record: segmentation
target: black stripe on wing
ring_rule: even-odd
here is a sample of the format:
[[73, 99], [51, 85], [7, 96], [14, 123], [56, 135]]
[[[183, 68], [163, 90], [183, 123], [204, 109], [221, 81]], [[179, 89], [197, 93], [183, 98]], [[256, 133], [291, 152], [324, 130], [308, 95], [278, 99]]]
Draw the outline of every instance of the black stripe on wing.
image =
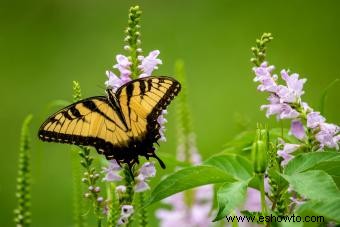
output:
[[157, 121], [158, 118], [161, 114], [163, 109], [164, 111], [170, 103], [174, 98], [176, 96], [177, 96], [181, 89], [181, 87], [180, 83], [172, 78], [166, 77], [160, 77], [158, 78], [160, 83], [164, 82], [165, 79], [173, 81], [172, 82], [172, 84], [168, 89], [164, 95], [159, 101], [148, 116], [147, 118], [148, 126], [148, 131], [150, 132], [150, 136], [156, 140], [157, 141], [161, 136], [159, 133], [159, 129], [160, 125]]
[[[49, 142], [53, 142], [66, 143], [80, 145], [91, 145], [88, 140], [88, 137], [74, 134], [74, 130], [72, 133], [61, 133], [54, 131], [54, 129], [49, 130], [49, 129], [46, 130], [44, 129], [47, 124], [52, 123], [60, 124], [60, 130], [64, 123], [68, 120], [68, 128], [71, 124], [71, 122], [76, 122], [75, 124], [81, 123], [85, 123], [90, 124], [90, 122], [86, 122], [85, 119], [86, 116], [94, 112], [98, 114], [107, 120], [111, 122], [121, 129], [121, 130], [126, 131], [126, 129], [122, 129], [115, 121], [100, 110], [99, 106], [96, 105], [94, 101], [97, 100], [102, 102], [106, 105], [111, 105], [105, 96], [97, 96], [78, 101], [60, 110], [47, 119], [41, 126], [38, 132], [38, 136], [41, 140]], [[90, 111], [83, 116], [77, 107], [80, 103], [84, 107]], [[60, 114], [65, 118], [64, 122], [60, 123]], [[76, 126], [73, 127], [76, 128]]]

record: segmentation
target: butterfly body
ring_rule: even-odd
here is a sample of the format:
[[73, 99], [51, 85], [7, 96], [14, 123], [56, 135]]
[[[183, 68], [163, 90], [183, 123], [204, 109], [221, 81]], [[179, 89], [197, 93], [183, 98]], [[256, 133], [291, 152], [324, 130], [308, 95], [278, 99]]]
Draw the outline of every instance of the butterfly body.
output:
[[160, 124], [156, 121], [162, 112], [181, 89], [179, 82], [169, 77], [146, 77], [131, 81], [121, 87], [115, 92], [111, 89], [106, 90], [107, 96], [101, 96], [91, 97], [72, 104], [60, 110], [48, 118], [42, 125], [39, 130], [38, 136], [42, 141], [64, 143], [95, 147], [98, 153], [103, 154], [108, 159], [115, 159], [120, 163], [127, 163], [131, 166], [138, 161], [138, 156], [143, 156], [147, 158], [152, 157], [156, 158], [164, 169], [165, 165], [157, 156], [153, 145], [161, 137], [159, 132]]

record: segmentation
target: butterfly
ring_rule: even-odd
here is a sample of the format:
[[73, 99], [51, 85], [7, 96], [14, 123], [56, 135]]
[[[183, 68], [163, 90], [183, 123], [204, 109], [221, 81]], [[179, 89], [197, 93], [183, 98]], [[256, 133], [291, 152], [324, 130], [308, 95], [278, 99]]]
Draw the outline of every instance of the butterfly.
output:
[[70, 105], [58, 111], [50, 116], [41, 126], [38, 133], [38, 137], [43, 141], [51, 142], [64, 143], [94, 147], [99, 154], [104, 154], [107, 160], [115, 159], [119, 163], [126, 163], [130, 166], [139, 162], [138, 157], [143, 156], [147, 158], [152, 157], [157, 159], [162, 168], [166, 166], [155, 153], [155, 149], [153, 146], [161, 136], [159, 132], [160, 126], [157, 120], [158, 118], [170, 103], [173, 98], [180, 92], [181, 86], [179, 82], [170, 77], [154, 77], [150, 76], [133, 80], [123, 85], [115, 91], [111, 89], [106, 90], [106, 96], [96, 96], [81, 100]]

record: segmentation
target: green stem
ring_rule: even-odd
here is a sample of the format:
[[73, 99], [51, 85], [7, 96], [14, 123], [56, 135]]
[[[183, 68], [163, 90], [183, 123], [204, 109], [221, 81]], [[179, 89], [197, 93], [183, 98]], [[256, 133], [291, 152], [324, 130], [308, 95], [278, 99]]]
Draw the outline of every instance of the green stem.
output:
[[72, 167], [73, 184], [74, 204], [74, 210], [73, 210], [75, 225], [78, 227], [83, 227], [86, 225], [85, 221], [85, 217], [82, 213], [82, 212], [84, 208], [82, 190], [82, 186], [83, 186], [80, 179], [81, 179], [81, 173], [79, 163], [79, 156], [75, 153], [77, 152], [73, 147], [71, 151]]
[[109, 213], [107, 221], [109, 227], [117, 226], [116, 225], [118, 219], [119, 213], [119, 206], [117, 198], [118, 198], [115, 190], [115, 186], [112, 182], [108, 187], [109, 195], [110, 196], [108, 196], [111, 202], [109, 208]]
[[144, 227], [146, 227], [148, 225], [148, 221], [147, 212], [144, 206], [145, 204], [145, 196], [143, 192], [139, 193], [139, 206], [140, 204], [139, 213], [140, 219], [139, 226]]
[[259, 179], [260, 183], [261, 200], [261, 204], [262, 212], [263, 216], [266, 216], [267, 212], [267, 208], [265, 199], [265, 195], [264, 180], [264, 174], [258, 174]]
[[15, 216], [14, 220], [17, 226], [23, 226], [27, 227], [31, 225], [31, 161], [30, 157], [31, 147], [31, 141], [29, 131], [29, 126], [32, 119], [32, 115], [28, 115], [25, 119], [22, 126], [20, 146], [19, 155], [19, 161], [17, 181], [17, 190], [16, 195], [18, 203], [17, 208], [14, 210]]

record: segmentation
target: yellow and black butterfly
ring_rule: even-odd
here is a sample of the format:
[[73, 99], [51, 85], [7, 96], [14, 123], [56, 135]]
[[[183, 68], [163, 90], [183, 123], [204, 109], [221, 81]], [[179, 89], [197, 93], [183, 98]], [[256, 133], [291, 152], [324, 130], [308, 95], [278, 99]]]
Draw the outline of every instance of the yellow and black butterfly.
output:
[[144, 77], [129, 82], [120, 87], [116, 92], [110, 89], [106, 90], [107, 96], [101, 96], [91, 97], [72, 104], [60, 110], [48, 118], [42, 125], [39, 130], [38, 135], [41, 140], [50, 142], [65, 143], [95, 147], [99, 154], [104, 154], [107, 159], [116, 159], [118, 163], [128, 163], [131, 167], [134, 163], [138, 163], [138, 156], [153, 157], [158, 160], [162, 168], [166, 168], [164, 164], [157, 156], [153, 145], [160, 137], [159, 130], [160, 126], [157, 119], [165, 108], [169, 105], [171, 101], [179, 92], [181, 88], [180, 83], [174, 79], [169, 77]]

